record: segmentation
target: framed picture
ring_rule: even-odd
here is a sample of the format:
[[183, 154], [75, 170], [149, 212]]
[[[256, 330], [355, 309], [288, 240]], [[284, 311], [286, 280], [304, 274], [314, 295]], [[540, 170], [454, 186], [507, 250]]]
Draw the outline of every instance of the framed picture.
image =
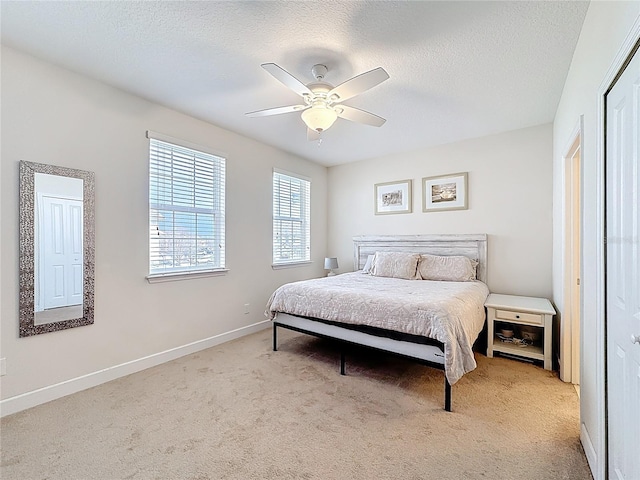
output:
[[463, 210], [468, 208], [468, 189], [467, 184], [468, 176], [467, 172], [453, 174], [433, 177], [426, 177], [422, 179], [423, 187], [423, 212], [428, 212], [450, 210]]
[[412, 180], [403, 180], [399, 181], [375, 184], [374, 190], [375, 200], [375, 215], [408, 213], [412, 213]]

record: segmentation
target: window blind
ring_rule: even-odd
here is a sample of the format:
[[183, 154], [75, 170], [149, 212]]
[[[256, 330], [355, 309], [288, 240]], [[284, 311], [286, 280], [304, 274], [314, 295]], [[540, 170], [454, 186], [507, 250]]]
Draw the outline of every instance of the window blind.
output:
[[274, 170], [273, 177], [273, 264], [280, 264], [293, 263], [310, 260], [310, 181], [305, 179], [280, 172]]
[[149, 246], [150, 274], [184, 273], [225, 268], [225, 158], [156, 139], [150, 137], [149, 204], [150, 241]]

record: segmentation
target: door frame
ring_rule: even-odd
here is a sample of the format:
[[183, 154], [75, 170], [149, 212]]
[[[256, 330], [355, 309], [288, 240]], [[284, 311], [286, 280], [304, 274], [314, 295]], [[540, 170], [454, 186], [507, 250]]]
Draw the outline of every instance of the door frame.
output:
[[[579, 357], [581, 350], [582, 315], [580, 313], [582, 302], [582, 285], [576, 286], [575, 270], [578, 269], [578, 278], [582, 278], [582, 229], [583, 221], [582, 216], [583, 194], [583, 164], [582, 160], [584, 137], [584, 115], [581, 115], [569, 138], [571, 138], [564, 149], [563, 162], [563, 187], [564, 191], [563, 204], [564, 208], [563, 241], [563, 309], [560, 327], [560, 376], [561, 380], [575, 384], [579, 382], [581, 361]], [[574, 223], [577, 219], [579, 223], [578, 239], [580, 243], [578, 247], [580, 255], [576, 262], [574, 251], [575, 247]], [[576, 199], [575, 188], [576, 182], [578, 186], [578, 211], [574, 211], [574, 203]], [[577, 170], [574, 164], [574, 158], [576, 151], [580, 151], [580, 158]], [[578, 298], [578, 313], [574, 310], [575, 294]]]
[[[598, 90], [596, 147], [597, 181], [596, 197], [598, 208], [596, 218], [596, 224], [598, 236], [596, 250], [596, 314], [597, 362], [596, 380], [598, 419], [598, 426], [597, 451], [601, 452], [600, 456], [595, 458], [596, 463], [592, 465], [594, 478], [599, 479], [608, 478], [609, 453], [607, 416], [608, 408], [606, 385], [607, 377], [607, 368], [606, 359], [608, 354], [606, 346], [607, 323], [606, 310], [606, 247], [605, 243], [606, 225], [606, 109], [606, 96], [623, 70], [640, 40], [640, 16], [638, 16], [618, 51]], [[581, 427], [581, 440], [584, 445], [591, 444], [591, 440]]]

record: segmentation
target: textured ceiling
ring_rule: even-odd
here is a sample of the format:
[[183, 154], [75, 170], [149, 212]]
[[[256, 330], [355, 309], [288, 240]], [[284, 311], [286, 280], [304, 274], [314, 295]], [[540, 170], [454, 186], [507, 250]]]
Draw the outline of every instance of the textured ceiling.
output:
[[[552, 121], [589, 3], [572, 1], [425, 2], [331, 1], [296, 2], [148, 1], [47, 2], [1, 1], [2, 43], [220, 126], [325, 165], [334, 165], [452, 142]], [[381, 65], [392, 78], [345, 103], [388, 119], [380, 129], [340, 119], [324, 133], [321, 145], [306, 140], [306, 128], [298, 113], [259, 118], [246, 118], [244, 112], [299, 103], [299, 97], [259, 67], [264, 62], [274, 62], [305, 83], [312, 81], [311, 66], [320, 62], [330, 68], [325, 80], [333, 85]]]

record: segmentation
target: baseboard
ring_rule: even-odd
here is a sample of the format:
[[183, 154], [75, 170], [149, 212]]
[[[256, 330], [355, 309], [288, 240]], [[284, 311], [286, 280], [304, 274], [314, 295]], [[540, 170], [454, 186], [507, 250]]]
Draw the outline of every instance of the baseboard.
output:
[[598, 468], [597, 455], [592, 442], [583, 422], [580, 426], [580, 439], [591, 470], [593, 476], [595, 480], [599, 479], [597, 474]]
[[19, 395], [0, 401], [0, 417], [4, 417], [65, 396], [150, 368], [170, 361], [268, 328], [271, 322], [266, 320], [201, 340], [98, 371]]

